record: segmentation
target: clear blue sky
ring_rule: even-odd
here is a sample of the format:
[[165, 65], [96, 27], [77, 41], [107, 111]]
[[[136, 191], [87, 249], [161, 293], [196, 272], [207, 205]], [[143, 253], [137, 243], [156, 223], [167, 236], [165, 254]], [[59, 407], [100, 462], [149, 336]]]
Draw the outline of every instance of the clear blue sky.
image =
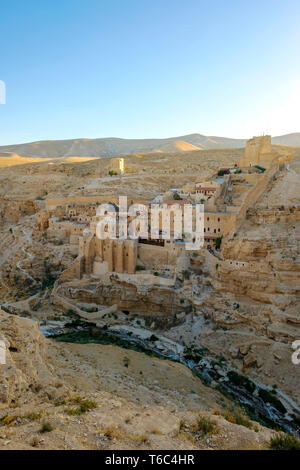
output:
[[0, 18], [0, 80], [5, 81], [7, 89], [7, 104], [0, 106], [0, 145], [46, 139], [89, 138], [114, 136], [129, 138], [167, 137], [197, 132], [208, 135], [219, 135], [231, 137], [246, 137], [264, 132], [279, 134], [300, 131], [300, 4], [298, 0], [69, 0], [12, 0], [1, 3]]

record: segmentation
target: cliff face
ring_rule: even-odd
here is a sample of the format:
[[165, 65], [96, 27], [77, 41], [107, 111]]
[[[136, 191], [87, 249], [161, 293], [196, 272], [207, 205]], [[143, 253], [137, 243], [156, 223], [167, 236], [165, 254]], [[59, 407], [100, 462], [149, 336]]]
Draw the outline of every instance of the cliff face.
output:
[[187, 310], [191, 307], [191, 303], [184, 299], [182, 292], [178, 287], [172, 286], [168, 287], [159, 285], [159, 278], [157, 278], [157, 285], [139, 285], [131, 280], [126, 281], [118, 278], [118, 275], [111, 275], [106, 280], [102, 279], [101, 283], [98, 281], [93, 283], [89, 282], [76, 286], [77, 283], [63, 285], [58, 289], [58, 294], [73, 301], [94, 303], [101, 305], [112, 305], [117, 304], [120, 310], [128, 310], [132, 312], [138, 312], [145, 315], [172, 318], [172, 314]]
[[38, 398], [57, 394], [57, 390], [63, 391], [63, 387], [54, 378], [46, 363], [46, 342], [44, 336], [39, 332], [38, 323], [32, 321], [27, 319], [8, 314], [0, 310], [0, 340], [4, 342], [6, 346], [6, 363], [0, 365], [1, 370], [0, 381], [0, 403], [9, 405], [34, 401]]
[[[202, 311], [211, 318], [215, 330], [211, 331], [208, 327], [201, 337], [205, 344], [215, 350], [222, 350], [230, 356], [235, 366], [243, 370], [269, 384], [276, 384], [300, 402], [299, 387], [300, 367], [291, 363], [292, 342], [300, 338], [300, 215], [299, 204], [295, 202], [296, 189], [299, 185], [299, 174], [294, 171], [292, 175], [287, 171], [282, 174], [264, 194], [253, 208], [248, 211], [245, 222], [239, 231], [230, 238], [224, 241], [220, 260], [210, 255], [207, 261], [213, 287], [213, 294], [205, 300]], [[281, 199], [285, 205], [277, 204]], [[288, 187], [293, 179], [293, 187]], [[296, 170], [297, 161], [293, 165]]]

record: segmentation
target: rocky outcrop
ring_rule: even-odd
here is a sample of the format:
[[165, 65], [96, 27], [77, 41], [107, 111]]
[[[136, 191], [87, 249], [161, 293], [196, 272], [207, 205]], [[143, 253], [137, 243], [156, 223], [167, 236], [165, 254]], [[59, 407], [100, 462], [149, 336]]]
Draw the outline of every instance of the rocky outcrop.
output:
[[0, 196], [0, 222], [17, 222], [22, 217], [32, 215], [39, 211], [39, 208], [36, 202], [31, 200], [20, 200], [6, 199]]
[[8, 314], [0, 310], [0, 340], [4, 342], [6, 346], [5, 363], [0, 365], [0, 402], [7, 405], [19, 403], [33, 402], [36, 396], [53, 397], [59, 395], [65, 391], [63, 384], [54, 377], [46, 362], [46, 341], [44, 337], [40, 332], [38, 323], [27, 319]]
[[172, 317], [172, 314], [184, 311], [188, 311], [191, 307], [191, 303], [184, 299], [182, 292], [178, 288], [163, 286], [159, 286], [159, 277], [156, 285], [143, 285], [125, 281], [118, 278], [118, 275], [110, 275], [106, 280], [102, 279], [95, 282], [87, 281], [76, 285], [76, 283], [68, 283], [60, 285], [57, 290], [58, 294], [72, 301], [94, 303], [100, 305], [112, 305], [117, 304], [120, 310], [127, 310], [131, 312], [139, 312], [151, 316]]
[[285, 187], [284, 180], [290, 176], [284, 173], [273, 182], [255, 206], [248, 210], [246, 219], [240, 230], [223, 241], [220, 260], [209, 254], [205, 262], [210, 277], [213, 290], [202, 305], [202, 312], [210, 319], [210, 323], [202, 332], [201, 338], [202, 344], [217, 352], [227, 355], [235, 367], [248, 372], [251, 376], [271, 385], [276, 384], [299, 403], [300, 399], [299, 386], [300, 368], [291, 362], [292, 342], [300, 338], [300, 318], [299, 314], [300, 294], [300, 239], [299, 206], [294, 204], [294, 199], [286, 200], [285, 206], [279, 206], [280, 192]]

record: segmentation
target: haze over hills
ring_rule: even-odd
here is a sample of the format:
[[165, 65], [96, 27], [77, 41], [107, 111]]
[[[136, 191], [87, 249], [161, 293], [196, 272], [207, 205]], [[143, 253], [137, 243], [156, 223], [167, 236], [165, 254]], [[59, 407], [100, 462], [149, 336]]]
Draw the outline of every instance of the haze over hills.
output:
[[[4, 146], [0, 147], [0, 157], [8, 157], [14, 153], [22, 157], [47, 158], [58, 158], [72, 156], [107, 157], [115, 155], [121, 155], [137, 153], [164, 152], [185, 152], [195, 150], [202, 150], [228, 148], [240, 148], [245, 146], [246, 139], [237, 139], [213, 136], [206, 136], [197, 133], [189, 135], [162, 139], [132, 139], [110, 138], [58, 140], [51, 140]], [[272, 138], [272, 143], [277, 145], [300, 146], [300, 133], [294, 133]]]

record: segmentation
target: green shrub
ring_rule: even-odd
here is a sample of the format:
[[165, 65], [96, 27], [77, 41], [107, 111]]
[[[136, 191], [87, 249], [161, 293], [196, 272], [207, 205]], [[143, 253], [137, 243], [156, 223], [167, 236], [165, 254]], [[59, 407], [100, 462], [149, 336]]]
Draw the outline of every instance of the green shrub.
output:
[[46, 421], [45, 420], [42, 424], [42, 425], [39, 432], [42, 433], [46, 433], [50, 432], [54, 430], [54, 428], [50, 422]]
[[234, 371], [231, 371], [227, 373], [227, 375], [231, 382], [237, 386], [243, 387], [251, 393], [253, 393], [255, 389], [255, 386], [248, 378], [241, 375]]
[[300, 440], [298, 439], [294, 436], [288, 433], [286, 434], [281, 433], [271, 438], [269, 445], [269, 448], [273, 450], [300, 450]]
[[76, 408], [70, 408], [66, 409], [66, 413], [72, 416], [76, 416], [81, 415], [96, 408], [97, 407], [97, 403], [93, 400], [85, 399], [79, 396], [71, 400], [74, 404], [80, 405]]
[[147, 269], [145, 268], [147, 267], [143, 266], [138, 265], [137, 267], [136, 265], [136, 271], [143, 271]]
[[189, 270], [183, 270], [182, 273], [184, 279], [189, 280], [190, 278], [190, 274], [191, 274]]
[[217, 237], [214, 242], [215, 247], [216, 249], [220, 249], [220, 248], [222, 241], [222, 235], [221, 237]]
[[56, 407], [64, 405], [66, 405], [66, 400], [61, 398], [59, 398], [54, 401], [54, 406]]
[[277, 397], [272, 393], [267, 390], [260, 388], [259, 391], [259, 396], [264, 400], [262, 401], [267, 402], [274, 406], [276, 409], [284, 414], [285, 414], [287, 410]]
[[29, 421], [34, 421], [38, 420], [42, 417], [43, 413], [41, 411], [39, 412], [32, 412], [25, 415], [22, 417]]
[[153, 334], [152, 334], [149, 339], [150, 341], [154, 342], [159, 340], [159, 338]]
[[87, 399], [82, 399], [80, 403], [80, 407], [81, 413], [84, 413], [96, 408], [97, 407], [97, 403], [91, 400]]
[[197, 426], [196, 431], [200, 432], [205, 435], [214, 433], [216, 429], [216, 425], [209, 420], [211, 419], [204, 417], [206, 416], [200, 416], [197, 421]]

